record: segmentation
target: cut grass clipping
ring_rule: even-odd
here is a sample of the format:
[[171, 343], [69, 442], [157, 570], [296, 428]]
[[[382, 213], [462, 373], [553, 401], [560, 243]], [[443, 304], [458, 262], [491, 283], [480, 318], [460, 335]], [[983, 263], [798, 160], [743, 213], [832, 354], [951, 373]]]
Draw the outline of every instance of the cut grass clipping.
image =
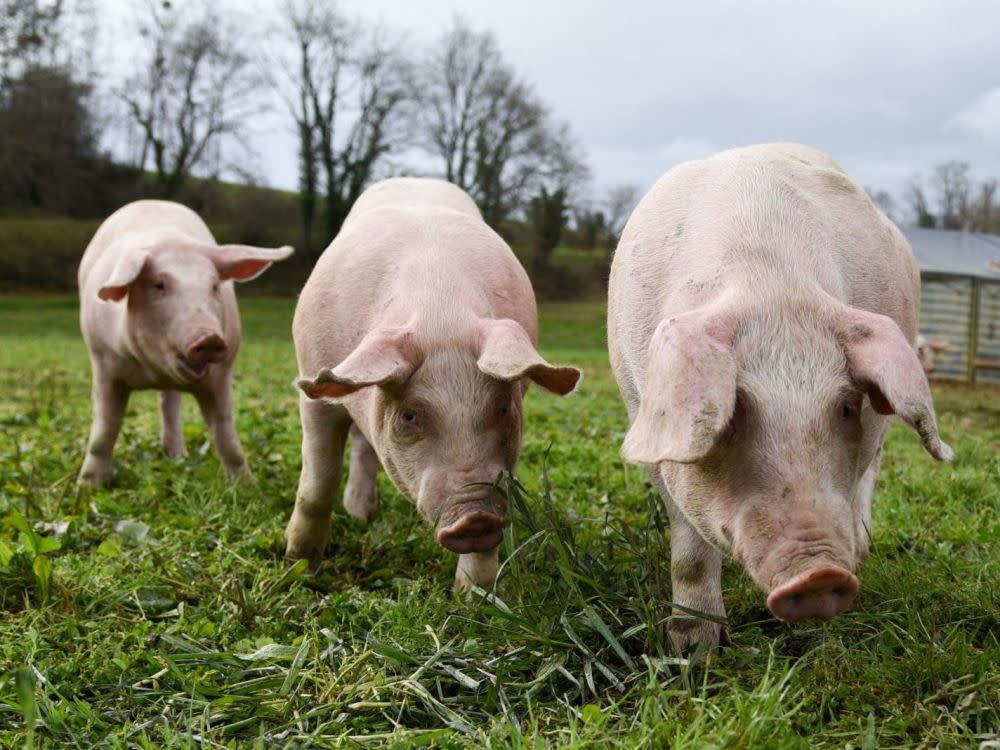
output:
[[1000, 400], [996, 391], [935, 388], [942, 434], [957, 449], [956, 463], [941, 467], [925, 456], [918, 438], [902, 426], [892, 429], [876, 500], [872, 555], [861, 574], [862, 588], [854, 609], [830, 623], [780, 624], [766, 612], [764, 597], [735, 565], [726, 564], [723, 587], [733, 645], [701, 667], [673, 649], [667, 630], [671, 615], [669, 533], [664, 508], [641, 472], [618, 458], [626, 418], [603, 352], [603, 307], [595, 302], [542, 305], [543, 355], [585, 368], [585, 389], [567, 400], [529, 393], [519, 479], [502, 478], [513, 518], [503, 543], [497, 587], [459, 597], [450, 593], [455, 557], [438, 547], [412, 507], [380, 476], [381, 510], [367, 527], [335, 509], [330, 555], [316, 575], [281, 559], [282, 530], [290, 511], [300, 464], [294, 357], [288, 335], [292, 301], [258, 299], [242, 301], [246, 341], [237, 366], [238, 428], [260, 484], [254, 488], [227, 486], [190, 398], [184, 411], [189, 457], [168, 460], [159, 452], [155, 393], [134, 395], [117, 448], [113, 487], [87, 494], [74, 485], [89, 424], [89, 373], [72, 299], [0, 299], [0, 600], [0, 747], [332, 747], [336, 746], [757, 748], [1000, 747], [1000, 494]]

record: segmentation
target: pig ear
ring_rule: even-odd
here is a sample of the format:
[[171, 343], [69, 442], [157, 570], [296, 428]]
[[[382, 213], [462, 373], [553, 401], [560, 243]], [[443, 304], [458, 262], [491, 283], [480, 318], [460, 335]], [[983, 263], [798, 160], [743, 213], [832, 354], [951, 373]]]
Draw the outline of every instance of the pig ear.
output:
[[217, 267], [222, 281], [231, 279], [243, 282], [252, 280], [261, 274], [274, 262], [288, 258], [295, 251], [291, 246], [285, 246], [275, 249], [233, 244], [216, 246], [207, 246], [204, 251]]
[[495, 379], [505, 382], [514, 382], [526, 377], [543, 388], [559, 395], [566, 395], [575, 389], [582, 375], [581, 371], [572, 367], [553, 366], [541, 357], [523, 327], [513, 320], [482, 320], [481, 327], [480, 353], [477, 364], [481, 372]]
[[732, 336], [722, 318], [697, 310], [661, 322], [654, 333], [649, 347], [645, 380], [639, 409], [623, 444], [622, 455], [629, 461], [652, 464], [664, 461], [692, 463], [707, 455], [732, 417], [735, 405], [737, 367], [731, 348]]
[[138, 277], [149, 258], [148, 252], [140, 251], [126, 252], [119, 258], [110, 275], [98, 291], [98, 296], [101, 300], [110, 301], [120, 301], [126, 297], [130, 286]]
[[418, 364], [409, 343], [410, 334], [402, 329], [383, 329], [374, 331], [365, 337], [354, 351], [336, 367], [323, 369], [312, 379], [304, 378], [297, 380], [297, 386], [311, 399], [343, 397], [365, 387], [376, 385], [382, 386], [401, 383], [410, 377]]
[[926, 376], [916, 354], [895, 322], [890, 317], [851, 308], [839, 321], [836, 334], [847, 358], [851, 376], [859, 386], [868, 393], [873, 409], [882, 415], [896, 414], [918, 433], [927, 451], [938, 460], [949, 461], [953, 458], [953, 450], [939, 438], [931, 395]]

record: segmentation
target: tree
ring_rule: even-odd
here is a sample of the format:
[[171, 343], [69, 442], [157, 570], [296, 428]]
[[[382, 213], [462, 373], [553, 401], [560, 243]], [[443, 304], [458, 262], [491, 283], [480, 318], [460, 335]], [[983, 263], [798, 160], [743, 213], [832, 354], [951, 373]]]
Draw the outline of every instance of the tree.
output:
[[618, 241], [627, 221], [640, 199], [640, 189], [632, 184], [621, 184], [610, 188], [605, 202], [606, 224], [609, 250], [613, 250]]
[[4, 83], [19, 76], [28, 68], [54, 65], [60, 39], [60, 26], [64, 13], [63, 0], [0, 0], [0, 82]]
[[924, 228], [935, 228], [937, 225], [937, 220], [933, 213], [931, 213], [923, 188], [918, 177], [913, 177], [907, 189], [906, 199], [918, 226]]
[[963, 224], [969, 231], [994, 234], [1000, 234], [1000, 205], [997, 201], [998, 180], [994, 178], [986, 180], [979, 184], [977, 194], [969, 200], [968, 206], [963, 219]]
[[0, 151], [0, 183], [11, 196], [32, 206], [76, 214], [77, 203], [81, 202], [80, 191], [100, 161], [94, 124], [88, 107], [89, 87], [73, 80], [68, 72], [58, 67], [29, 67], [7, 83], [0, 108], [0, 131], [3, 135]]
[[193, 171], [218, 154], [223, 138], [242, 140], [251, 117], [259, 111], [259, 101], [256, 97], [260, 81], [245, 50], [246, 45], [236, 28], [210, 10], [185, 7], [183, 14], [165, 1], [161, 7], [150, 1], [147, 18], [139, 34], [146, 46], [145, 54], [138, 67], [128, 78], [120, 93], [133, 122], [139, 129], [143, 141], [137, 165], [142, 169], [151, 161], [162, 196], [169, 198], [177, 194]]
[[533, 91], [503, 60], [493, 34], [473, 32], [459, 20], [446, 32], [424, 66], [420, 82], [423, 104], [422, 132], [425, 145], [442, 159], [444, 176], [468, 192], [478, 204], [485, 220], [495, 227], [517, 210], [528, 207], [531, 196], [539, 196], [543, 185], [550, 196], [562, 187], [568, 194], [571, 184], [587, 171], [566, 126], [553, 124], [549, 111]]
[[896, 208], [894, 200], [889, 192], [885, 190], [877, 190], [873, 188], [864, 188], [874, 204], [891, 220], [895, 221], [895, 212]]
[[[334, 6], [320, 0], [290, 0], [283, 9], [283, 32], [289, 50], [279, 54], [278, 75], [272, 76], [272, 83], [283, 97], [294, 121], [298, 138], [301, 206], [307, 248], [321, 188], [325, 197], [327, 231], [332, 235], [338, 231], [354, 201], [374, 177], [387, 156], [402, 145], [407, 126], [406, 109], [413, 88], [406, 75], [407, 64], [396, 46], [378, 29], [366, 29], [340, 15]], [[290, 89], [294, 95], [283, 94]]]
[[939, 208], [938, 216], [942, 228], [954, 230], [963, 229], [963, 216], [967, 212], [970, 189], [969, 174], [969, 163], [957, 161], [951, 161], [935, 166], [933, 181], [937, 191]]
[[584, 248], [589, 249], [595, 248], [598, 242], [602, 242], [606, 229], [606, 223], [603, 211], [584, 206], [577, 206], [574, 211], [574, 221], [576, 229], [580, 236]]
[[536, 238], [533, 262], [533, 269], [536, 274], [541, 274], [548, 270], [552, 253], [559, 243], [567, 220], [567, 194], [565, 189], [559, 188], [550, 193], [543, 185], [539, 195], [531, 201], [531, 218]]
[[92, 62], [83, 41], [89, 31], [91, 41], [96, 28], [93, 16], [86, 13], [91, 4], [85, 0], [65, 4], [59, 0], [0, 0], [0, 190], [6, 203], [73, 215], [95, 215], [114, 202], [121, 181], [132, 178], [100, 152], [96, 103], [90, 79]]

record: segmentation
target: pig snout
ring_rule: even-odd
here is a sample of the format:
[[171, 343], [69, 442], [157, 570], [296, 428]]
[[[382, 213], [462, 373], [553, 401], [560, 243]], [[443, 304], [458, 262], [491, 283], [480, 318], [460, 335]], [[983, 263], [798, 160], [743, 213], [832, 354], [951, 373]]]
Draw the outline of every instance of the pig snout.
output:
[[810, 618], [829, 620], [850, 608], [859, 589], [859, 582], [856, 576], [843, 568], [829, 565], [807, 570], [771, 591], [767, 600], [768, 609], [778, 618], [787, 622], [796, 622]]
[[797, 622], [811, 618], [829, 620], [851, 607], [859, 588], [858, 578], [854, 575], [855, 563], [850, 530], [838, 521], [838, 516], [819, 513], [812, 509], [786, 509], [784, 514], [773, 514], [759, 510], [744, 517], [736, 539], [735, 552], [754, 580], [768, 593], [767, 606], [777, 618], [787, 622]]
[[508, 523], [505, 519], [504, 504], [499, 494], [491, 489], [487, 495], [465, 499], [460, 497], [451, 499], [447, 504], [437, 525], [436, 540], [449, 551], [460, 554], [489, 551], [497, 547], [502, 540], [503, 530]]
[[210, 365], [224, 360], [228, 350], [228, 346], [223, 338], [215, 333], [201, 333], [189, 344], [184, 352], [178, 355], [182, 367], [188, 375], [197, 379], [205, 375]]

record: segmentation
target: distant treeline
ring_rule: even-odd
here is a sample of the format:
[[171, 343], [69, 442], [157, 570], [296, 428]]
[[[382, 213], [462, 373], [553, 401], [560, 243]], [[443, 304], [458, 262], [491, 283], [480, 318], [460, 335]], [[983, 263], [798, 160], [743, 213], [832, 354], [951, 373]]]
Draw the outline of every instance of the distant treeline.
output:
[[[585, 156], [569, 127], [503, 57], [495, 37], [456, 20], [431, 44], [421, 47], [392, 29], [347, 17], [331, 0], [285, 0], [270, 13], [251, 17], [208, 0], [152, 0], [131, 4], [130, 28], [105, 27], [96, 0], [0, 0], [0, 285], [68, 288], [80, 252], [98, 220], [130, 200], [149, 196], [177, 200], [199, 211], [224, 241], [296, 245], [295, 262], [281, 264], [289, 286], [305, 274], [339, 227], [359, 193], [382, 176], [428, 172], [455, 182], [474, 198], [487, 221], [511, 242], [544, 293], [563, 295], [591, 289], [590, 276], [603, 279], [610, 255], [641, 190], [622, 184], [595, 197]], [[965, 163], [938, 166], [929, 199], [921, 182], [915, 180], [903, 203], [921, 225], [1000, 232], [1000, 212], [995, 179], [973, 185]], [[252, 138], [263, 121], [284, 123], [296, 146], [286, 157], [299, 166], [296, 192], [264, 190]], [[898, 204], [885, 191], [871, 191], [878, 204], [899, 221]], [[586, 251], [571, 263], [558, 249], [567, 245]]]
[[[360, 191], [382, 176], [417, 172], [412, 162], [461, 186], [475, 199], [487, 221], [526, 250], [534, 273], [562, 286], [564, 274], [550, 274], [549, 265], [571, 222], [577, 227], [572, 241], [598, 251], [594, 259], [603, 263], [639, 193], [633, 186], [616, 187], [600, 202], [589, 197], [589, 169], [576, 139], [531, 86], [504, 60], [493, 34], [472, 30], [459, 19], [426, 49], [405, 43], [397, 31], [348, 18], [329, 0], [288, 0], [269, 18], [233, 17], [208, 0], [136, 3], [132, 34], [102, 27], [94, 0], [0, 0], [0, 216], [99, 219], [124, 203], [144, 196], [178, 200], [194, 207], [229, 241], [291, 243], [298, 247], [297, 263], [309, 266], [338, 229]], [[17, 221], [0, 230], [4, 284], [37, 283], [41, 276], [62, 287], [63, 245], [78, 248], [89, 224], [48, 220], [35, 230]], [[227, 187], [219, 178], [249, 184], [259, 182], [252, 143], [255, 124], [264, 116], [280, 116], [295, 135], [299, 183], [296, 193]], [[93, 41], [118, 33], [113, 49], [128, 51], [124, 62], [105, 63]], [[41, 261], [35, 251], [59, 256]]]

